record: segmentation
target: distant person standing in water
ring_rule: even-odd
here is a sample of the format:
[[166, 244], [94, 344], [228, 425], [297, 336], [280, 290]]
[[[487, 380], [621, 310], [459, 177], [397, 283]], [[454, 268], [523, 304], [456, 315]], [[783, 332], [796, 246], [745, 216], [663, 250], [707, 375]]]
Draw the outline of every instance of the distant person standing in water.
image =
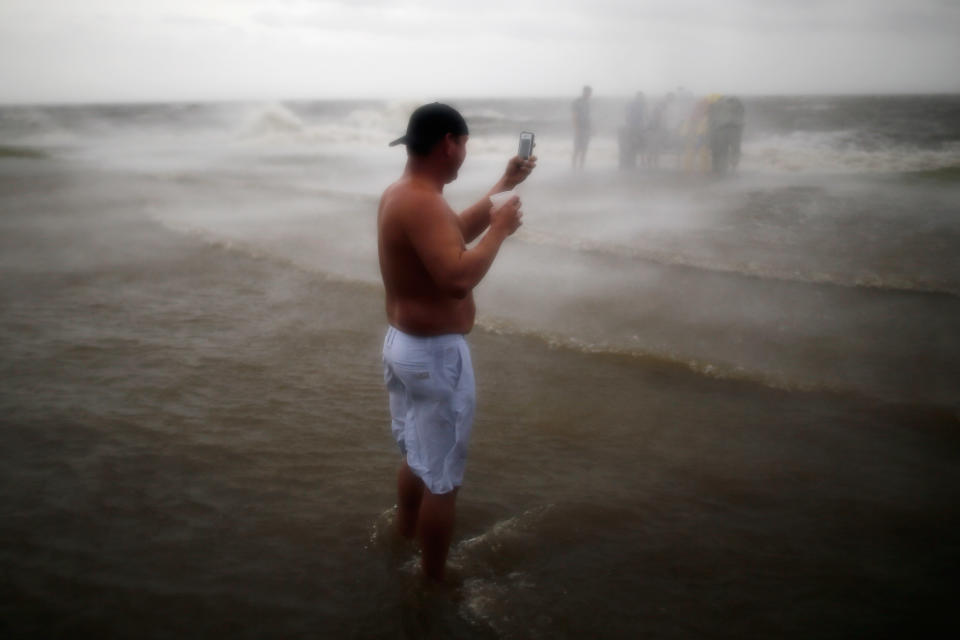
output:
[[669, 138], [666, 115], [674, 98], [673, 94], [669, 93], [655, 104], [649, 126], [649, 137], [644, 164], [649, 167], [658, 167], [660, 156], [667, 147]]
[[711, 105], [709, 113], [710, 143], [712, 158], [712, 171], [720, 175], [724, 175], [736, 169], [739, 163], [741, 152], [741, 141], [744, 125], [744, 107], [742, 102], [737, 96], [729, 96], [716, 101]]
[[[393, 434], [403, 458], [398, 475], [398, 528], [403, 537], [420, 537], [424, 575], [442, 581], [453, 530], [456, 495], [462, 482], [475, 405], [474, 379], [469, 348], [464, 337], [472, 329], [476, 313], [472, 291], [488, 271], [502, 243], [521, 226], [520, 200], [515, 196], [495, 209], [487, 196], [458, 215], [443, 198], [443, 186], [455, 180], [466, 155], [468, 128], [461, 114], [448, 105], [433, 103], [416, 108], [409, 120], [406, 134], [390, 144], [407, 146], [407, 163], [403, 175], [383, 192], [378, 212], [378, 243], [380, 267], [386, 294], [386, 312], [389, 324], [383, 348], [384, 375], [389, 397]], [[513, 189], [526, 178], [536, 165], [536, 157], [524, 160], [518, 156], [509, 160], [505, 173], [487, 195]], [[470, 250], [466, 245], [487, 231]]]
[[635, 168], [637, 153], [645, 154], [646, 138], [646, 99], [643, 92], [637, 92], [633, 100], [629, 102], [626, 108], [626, 119], [625, 126], [621, 128], [618, 140], [619, 144], [620, 169]]
[[583, 169], [591, 132], [590, 109], [589, 100], [592, 94], [592, 87], [584, 86], [580, 97], [574, 100], [572, 104], [572, 111], [574, 131], [574, 148], [571, 166], [575, 169]]

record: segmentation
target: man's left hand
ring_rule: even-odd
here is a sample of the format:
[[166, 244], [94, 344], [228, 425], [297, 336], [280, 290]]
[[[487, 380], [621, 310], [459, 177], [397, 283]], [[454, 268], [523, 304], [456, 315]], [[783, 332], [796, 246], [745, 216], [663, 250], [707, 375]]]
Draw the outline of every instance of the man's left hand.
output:
[[503, 179], [503, 183], [507, 190], [513, 189], [517, 185], [523, 182], [536, 166], [537, 156], [532, 156], [526, 159], [522, 158], [518, 155], [509, 160]]

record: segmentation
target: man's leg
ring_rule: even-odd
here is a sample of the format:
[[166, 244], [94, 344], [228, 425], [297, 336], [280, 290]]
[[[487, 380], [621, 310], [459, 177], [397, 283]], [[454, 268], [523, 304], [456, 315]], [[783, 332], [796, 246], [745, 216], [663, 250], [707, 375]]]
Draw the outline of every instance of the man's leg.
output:
[[575, 170], [583, 166], [583, 155], [585, 152], [585, 147], [583, 133], [580, 131], [576, 131], [574, 137], [574, 150], [572, 158], [572, 168]]
[[434, 494], [424, 488], [419, 513], [418, 529], [422, 548], [422, 563], [424, 574], [429, 578], [440, 581], [444, 578], [446, 560], [453, 534], [457, 489], [445, 494]]
[[412, 539], [415, 534], [422, 500], [425, 489], [422, 480], [414, 474], [407, 464], [405, 457], [397, 476], [398, 492], [398, 531], [405, 538]]

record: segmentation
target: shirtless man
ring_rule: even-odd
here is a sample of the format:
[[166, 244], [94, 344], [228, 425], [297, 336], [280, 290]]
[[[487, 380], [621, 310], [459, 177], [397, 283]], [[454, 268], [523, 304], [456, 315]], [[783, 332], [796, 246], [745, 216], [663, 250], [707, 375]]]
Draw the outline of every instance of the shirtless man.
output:
[[[503, 241], [521, 225], [520, 200], [515, 196], [494, 210], [488, 196], [458, 215], [443, 200], [443, 186], [455, 180], [466, 155], [468, 128], [460, 113], [446, 105], [434, 103], [417, 108], [410, 117], [406, 135], [390, 144], [406, 144], [408, 160], [403, 176], [385, 190], [378, 209], [378, 242], [380, 266], [386, 294], [386, 310], [389, 326], [383, 348], [384, 376], [389, 395], [393, 435], [404, 458], [398, 473], [398, 529], [405, 538], [419, 537], [424, 575], [442, 581], [453, 529], [456, 494], [462, 481], [474, 410], [474, 382], [470, 352], [464, 337], [473, 327], [476, 311], [471, 291], [487, 273]], [[504, 174], [487, 195], [510, 190], [525, 179], [536, 165], [536, 159], [511, 158]], [[466, 246], [486, 231], [485, 235], [471, 249]]]

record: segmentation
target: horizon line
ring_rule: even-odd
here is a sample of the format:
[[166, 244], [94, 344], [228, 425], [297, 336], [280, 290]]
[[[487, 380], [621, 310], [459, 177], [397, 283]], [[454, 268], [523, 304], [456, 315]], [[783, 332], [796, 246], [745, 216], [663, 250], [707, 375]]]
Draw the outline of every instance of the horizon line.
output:
[[[310, 97], [300, 96], [296, 97], [245, 97], [223, 98], [179, 98], [171, 99], [137, 98], [20, 101], [10, 101], [0, 98], [0, 108], [13, 107], [46, 107], [183, 104], [205, 104], [311, 102], [362, 102], [367, 101], [390, 102], [420, 102], [429, 98], [409, 96], [324, 96]], [[701, 94], [691, 91], [694, 96], [711, 94], [732, 95], [747, 99], [808, 97], [813, 98], [876, 97], [935, 97], [960, 96], [960, 89], [944, 91], [868, 91], [787, 93], [753, 92], [709, 92]], [[478, 95], [444, 96], [437, 99], [453, 102], [483, 100], [498, 101], [525, 100], [562, 100], [576, 97], [576, 91], [568, 94], [514, 95], [496, 95], [482, 96]], [[593, 94], [592, 99], [598, 100], [613, 99], [631, 99], [635, 93]], [[643, 92], [651, 97], [677, 92], [672, 89], [660, 92]]]

